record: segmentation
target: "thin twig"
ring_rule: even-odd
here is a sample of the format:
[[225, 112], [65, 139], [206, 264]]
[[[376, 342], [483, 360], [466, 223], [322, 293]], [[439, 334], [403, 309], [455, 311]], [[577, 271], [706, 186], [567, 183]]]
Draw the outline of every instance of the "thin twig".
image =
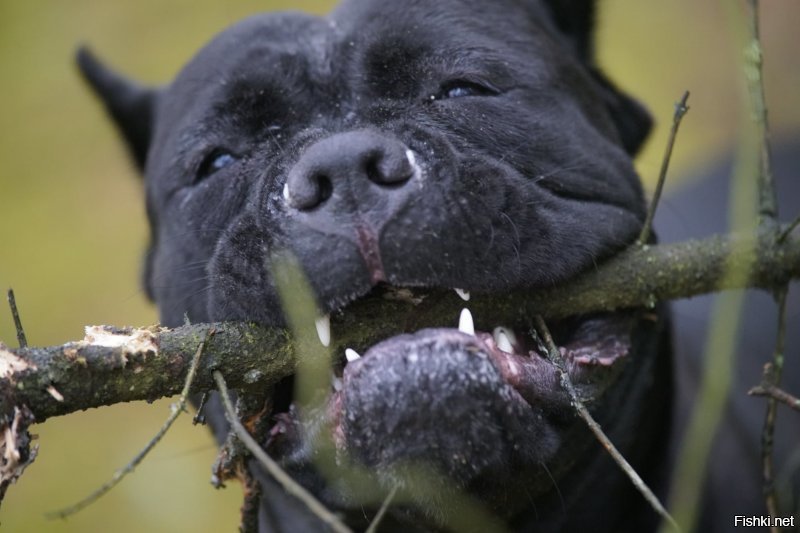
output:
[[330, 511], [309, 492], [288, 475], [259, 445], [247, 431], [236, 416], [235, 408], [232, 404], [225, 379], [219, 371], [214, 371], [213, 376], [225, 408], [226, 416], [235, 434], [253, 455], [279, 484], [290, 494], [294, 496], [304, 503], [311, 512], [335, 531], [341, 533], [351, 533], [350, 529], [334, 514]]
[[196, 409], [196, 412], [192, 420], [192, 424], [195, 425], [199, 424], [204, 425], [206, 421], [205, 416], [203, 413], [203, 410], [208, 399], [208, 392], [204, 392], [201, 397]]
[[[763, 74], [763, 57], [759, 32], [759, 0], [749, 0], [750, 12], [750, 40], [745, 57], [745, 73], [751, 98], [751, 109], [759, 136], [759, 167], [758, 172], [759, 224], [774, 224], [777, 218], [777, 199], [771, 165], [770, 142]], [[768, 512], [773, 516], [779, 516], [779, 508], [775, 488], [774, 464], [773, 456], [775, 421], [777, 412], [777, 401], [770, 397], [767, 402], [767, 406], [761, 440], [762, 448], [761, 453], [764, 496]], [[771, 367], [765, 369], [765, 380], [770, 378], [770, 384], [776, 387], [780, 385], [783, 366], [786, 326], [786, 305], [788, 284], [776, 292], [779, 311], [777, 340]], [[779, 528], [772, 525], [771, 532], [778, 533]]]
[[750, 26], [750, 40], [745, 53], [745, 74], [751, 99], [751, 110], [753, 114], [753, 120], [758, 130], [759, 136], [759, 169], [758, 182], [759, 204], [759, 217], [762, 222], [768, 221], [773, 222], [777, 217], [777, 201], [771, 165], [770, 142], [763, 74], [763, 57], [759, 31], [759, 0], [749, 0], [750, 10], [749, 22]]
[[7, 294], [8, 302], [15, 326], [19, 347], [23, 348], [27, 347], [27, 341], [16, 304], [15, 297], [13, 289], [9, 288]]
[[800, 216], [799, 216], [793, 220], [778, 237], [777, 242], [779, 244], [781, 244], [787, 240], [790, 235], [800, 224]]
[[782, 403], [795, 410], [800, 412], [800, 399], [784, 390], [773, 385], [766, 384], [762, 384], [752, 388], [748, 391], [748, 395], [770, 398]]
[[241, 509], [241, 516], [239, 529], [239, 533], [257, 533], [259, 530], [259, 515], [262, 492], [260, 484], [243, 463], [237, 470], [237, 475], [241, 482], [244, 495], [244, 500]]
[[575, 410], [584, 420], [591, 431], [623, 471], [629, 477], [633, 484], [653, 508], [674, 531], [680, 531], [679, 527], [656, 496], [639, 475], [609, 439], [581, 401], [575, 388], [570, 379], [563, 359], [541, 315], [536, 315], [534, 319], [537, 330], [544, 342], [548, 353], [548, 358], [555, 366], [559, 374], [561, 385], [568, 394]]
[[[743, 292], [721, 292], [714, 300], [703, 358], [704, 366], [697, 393], [673, 471], [670, 494], [671, 514], [685, 530], [695, 530], [702, 503], [703, 480], [712, 451], [714, 436], [723, 416], [732, 383], [735, 364], [736, 341], [732, 331], [737, 331], [742, 320]], [[753, 196], [754, 185], [753, 178], [757, 170], [750, 162], [757, 162], [758, 146], [752, 142], [751, 127], [743, 127], [739, 149], [730, 182], [728, 223], [731, 231], [751, 231], [756, 226], [757, 210]], [[762, 249], [740, 241], [731, 251], [729, 256], [719, 264], [717, 288], [751, 277], [756, 269], [755, 265]], [[723, 1], [731, 16], [738, 14], [738, 3]], [[777, 235], [773, 228], [766, 228], [758, 233]], [[737, 19], [732, 26], [735, 32], [740, 26]], [[785, 280], [772, 288], [783, 286]], [[741, 261], [733, 260], [738, 254]]]
[[[763, 56], [760, 38], [759, 7], [759, 0], [749, 0], [749, 21], [750, 39], [745, 51], [745, 75], [748, 85], [752, 118], [756, 126], [759, 137], [758, 155], [759, 163], [758, 171], [759, 219], [761, 224], [773, 223], [777, 217], [777, 200], [771, 164], [770, 142], [763, 74]], [[773, 447], [777, 402], [775, 398], [769, 397], [762, 434], [762, 461], [763, 489], [768, 511], [774, 516], [778, 516], [778, 508], [774, 485]], [[786, 301], [788, 286], [784, 286], [777, 293], [779, 312], [777, 341], [772, 364], [765, 367], [765, 372], [762, 384], [766, 383], [777, 388], [780, 382], [783, 366], [786, 324]], [[778, 242], [782, 242], [792, 230], [791, 226], [778, 237]], [[777, 532], [777, 527], [771, 530]]]
[[365, 533], [376, 533], [378, 527], [382, 521], [385, 514], [390, 506], [396, 495], [398, 487], [395, 485], [384, 500], [378, 512], [373, 519]]
[[[779, 511], [775, 487], [774, 463], [773, 456], [775, 421], [777, 413], [777, 400], [771, 397], [767, 400], [767, 406], [761, 440], [762, 448], [761, 452], [763, 483], [763, 490], [768, 512], [773, 516], [779, 516]], [[762, 385], [767, 384], [773, 387], [779, 387], [783, 370], [787, 317], [787, 300], [788, 286], [777, 293], [777, 300], [779, 313], [778, 318], [778, 327], [776, 343], [771, 364], [765, 365]], [[777, 533], [778, 528], [772, 528], [773, 532]]]
[[680, 101], [675, 103], [675, 108], [673, 117], [673, 121], [667, 145], [663, 158], [658, 180], [647, 214], [645, 222], [637, 242], [640, 246], [646, 244], [650, 236], [653, 221], [663, 189], [666, 178], [667, 172], [678, 130], [683, 117], [688, 111], [687, 101], [690, 94], [689, 91], [685, 91]]
[[188, 395], [197, 371], [201, 357], [209, 338], [215, 333], [212, 328], [207, 333], [204, 339], [197, 348], [188, 371], [184, 386], [177, 404], [172, 404], [172, 412], [157, 433], [148, 443], [123, 469], [116, 471], [111, 480], [82, 500], [68, 507], [45, 515], [47, 519], [65, 518], [78, 512], [96, 501], [111, 490], [128, 474], [133, 471], [164, 436], [181, 413], [185, 411]]

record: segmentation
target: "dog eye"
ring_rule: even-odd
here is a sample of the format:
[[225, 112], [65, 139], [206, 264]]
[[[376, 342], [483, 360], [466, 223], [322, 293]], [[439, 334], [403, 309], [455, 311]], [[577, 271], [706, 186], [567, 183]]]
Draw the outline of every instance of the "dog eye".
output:
[[220, 149], [215, 149], [206, 156], [198, 167], [195, 178], [195, 183], [196, 183], [210, 176], [216, 172], [232, 164], [237, 161], [237, 157], [227, 151]]
[[474, 96], [486, 96], [497, 95], [498, 91], [485, 85], [479, 83], [463, 80], [455, 80], [443, 84], [438, 95], [434, 99], [447, 99]]

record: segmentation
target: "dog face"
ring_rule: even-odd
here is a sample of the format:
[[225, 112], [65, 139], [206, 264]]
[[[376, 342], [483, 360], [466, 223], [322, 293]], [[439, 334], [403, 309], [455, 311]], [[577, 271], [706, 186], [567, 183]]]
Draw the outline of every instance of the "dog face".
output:
[[[644, 219], [642, 191], [630, 160], [649, 129], [649, 117], [590, 66], [592, 2], [565, 2], [448, 0], [400, 3], [347, 0], [325, 19], [293, 13], [255, 16], [221, 33], [188, 63], [171, 85], [157, 90], [138, 88], [103, 68], [86, 52], [79, 57], [81, 69], [106, 102], [144, 172], [152, 239], [144, 281], [167, 326], [191, 321], [250, 320], [272, 325], [284, 323], [270, 268], [271, 254], [289, 252], [298, 260], [324, 312], [347, 310], [347, 305], [370, 292], [410, 288], [423, 296], [430, 289], [456, 289], [486, 294], [549, 286], [570, 278], [633, 241]], [[553, 481], [542, 481], [547, 463], [567, 479], [576, 465], [594, 468], [585, 446], [564, 441], [577, 431], [555, 373], [518, 324], [498, 334], [426, 330], [384, 341], [343, 369], [343, 385], [325, 416], [333, 421], [336, 445], [360, 462], [387, 474], [399, 460], [429, 464], [509, 518], [527, 507], [516, 489], [523, 485], [545, 499]], [[652, 357], [628, 366], [617, 363], [632, 351], [652, 351], [652, 334], [640, 335], [639, 320], [627, 315], [569, 319], [557, 327], [573, 378], [598, 405], [617, 405], [638, 371], [652, 372]], [[298, 476], [312, 467], [303, 447], [302, 426], [290, 416], [281, 416], [273, 434], [295, 435], [269, 445]], [[619, 374], [610, 390], [591, 388], [599, 373]], [[621, 426], [637, 423], [645, 409], [634, 409], [630, 415], [609, 416]], [[646, 400], [653, 391], [651, 379], [629, 397]], [[346, 497], [327, 491], [328, 504], [346, 508]]]

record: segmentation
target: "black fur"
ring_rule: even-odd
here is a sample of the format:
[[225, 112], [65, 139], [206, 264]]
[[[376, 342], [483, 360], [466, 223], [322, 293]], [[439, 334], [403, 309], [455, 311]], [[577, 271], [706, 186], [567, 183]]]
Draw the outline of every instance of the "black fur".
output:
[[[220, 34], [196, 55], [167, 88], [146, 91], [124, 83], [84, 52], [79, 57], [80, 68], [108, 106], [144, 171], [152, 239], [145, 282], [166, 326], [184, 321], [248, 320], [281, 325], [283, 318], [268, 264], [272, 253], [288, 251], [298, 259], [324, 311], [338, 310], [381, 285], [417, 288], [459, 288], [482, 293], [551, 286], [578, 274], [634, 241], [644, 218], [643, 192], [630, 160], [647, 135], [651, 120], [639, 105], [615, 88], [592, 64], [593, 2], [440, 0], [399, 2], [346, 0], [327, 18], [290, 13], [253, 16]], [[397, 480], [396, 466], [410, 461], [431, 466], [457, 488], [474, 495], [516, 529], [555, 530], [586, 526], [596, 531], [639, 531], [653, 525], [654, 515], [573, 415], [549, 364], [535, 359], [536, 389], [518, 390], [484, 343], [452, 330], [425, 330], [378, 344], [358, 363], [344, 369], [340, 444], [356, 460], [374, 470], [385, 487]], [[595, 385], [603, 367], [575, 363], [575, 373], [601, 423], [651, 483], [659, 480], [671, 381], [665, 320], [634, 323], [629, 364], [614, 364], [608, 390]], [[316, 475], [303, 436], [279, 454], [285, 466], [329, 505], [347, 513], [354, 526], [362, 526], [364, 505], [354, 503], [347, 487], [332, 488]], [[289, 531], [312, 527], [316, 520], [258, 471], [265, 492], [261, 528]], [[386, 525], [437, 528], [449, 520], [446, 502], [433, 502], [434, 511], [397, 510]], [[596, 321], [575, 321], [572, 332], [595, 338]]]

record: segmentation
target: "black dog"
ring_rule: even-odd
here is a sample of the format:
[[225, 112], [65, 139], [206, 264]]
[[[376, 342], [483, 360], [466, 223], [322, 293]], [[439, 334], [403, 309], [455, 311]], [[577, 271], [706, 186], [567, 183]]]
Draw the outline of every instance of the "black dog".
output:
[[[157, 91], [138, 87], [109, 72], [84, 51], [79, 58], [82, 71], [106, 103], [144, 173], [152, 238], [144, 282], [168, 327], [191, 321], [249, 320], [278, 325], [284, 321], [269, 266], [272, 253], [289, 251], [299, 261], [324, 311], [348, 311], [348, 305], [369, 293], [389, 293], [402, 288], [419, 300], [437, 288], [497, 294], [516, 289], [550, 286], [570, 278], [631, 243], [639, 232], [645, 214], [642, 190], [630, 161], [651, 127], [649, 117], [636, 103], [618, 91], [592, 64], [593, 1], [455, 0], [396, 2], [347, 0], [326, 19], [293, 13], [255, 16], [225, 31], [198, 53], [171, 85]], [[645, 531], [656, 524], [653, 512], [574, 415], [555, 372], [529, 333], [531, 324], [478, 323], [476, 333], [466, 312], [460, 330], [426, 329], [384, 341], [344, 367], [340, 386], [323, 418], [332, 424], [337, 452], [372, 470], [385, 489], [404, 483], [400, 465], [419, 465], [446, 480], [441, 491], [458, 490], [482, 501], [492, 513], [519, 530]], [[655, 312], [576, 317], [552, 325], [574, 380], [606, 432], [652, 486], [662, 484], [671, 380], [666, 319]], [[289, 383], [277, 392], [271, 419], [277, 421], [267, 446], [285, 467], [356, 528], [365, 526], [381, 502], [358, 501], [347, 481], [317, 476], [307, 442], [308, 428], [300, 426], [287, 398]], [[274, 489], [268, 476], [256, 471], [264, 489], [261, 529], [295, 531], [321, 527], [300, 503]], [[448, 498], [421, 498], [396, 508], [384, 526], [436, 528], [459, 523]], [[330, 335], [321, 319], [321, 336]]]

